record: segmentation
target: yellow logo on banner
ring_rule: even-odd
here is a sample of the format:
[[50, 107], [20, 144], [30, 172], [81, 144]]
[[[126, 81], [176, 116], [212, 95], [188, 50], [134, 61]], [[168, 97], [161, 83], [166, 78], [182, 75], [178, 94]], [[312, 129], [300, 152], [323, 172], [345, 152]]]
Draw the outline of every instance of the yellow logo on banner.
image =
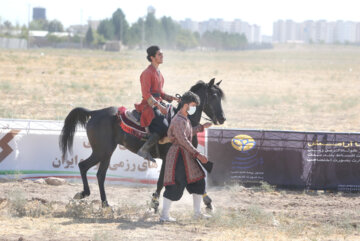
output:
[[242, 152], [246, 152], [254, 148], [256, 144], [255, 140], [250, 136], [248, 135], [237, 135], [232, 139], [231, 143], [234, 149], [235, 149]]

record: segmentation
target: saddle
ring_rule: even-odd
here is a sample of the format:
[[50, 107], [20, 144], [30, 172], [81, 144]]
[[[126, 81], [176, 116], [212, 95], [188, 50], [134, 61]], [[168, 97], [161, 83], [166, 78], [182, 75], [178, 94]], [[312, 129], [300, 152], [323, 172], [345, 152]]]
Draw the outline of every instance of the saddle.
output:
[[[118, 122], [121, 128], [127, 133], [136, 137], [140, 139], [147, 139], [150, 135], [150, 133], [148, 127], [142, 127], [140, 124], [140, 113], [135, 110], [136, 109], [130, 110], [126, 109], [126, 107], [122, 106], [118, 108], [117, 116]], [[167, 113], [166, 118], [170, 124], [172, 118], [175, 114], [174, 108], [172, 105], [168, 105], [167, 108]], [[158, 142], [161, 144], [163, 144], [167, 142], [166, 137], [163, 138], [163, 139]]]

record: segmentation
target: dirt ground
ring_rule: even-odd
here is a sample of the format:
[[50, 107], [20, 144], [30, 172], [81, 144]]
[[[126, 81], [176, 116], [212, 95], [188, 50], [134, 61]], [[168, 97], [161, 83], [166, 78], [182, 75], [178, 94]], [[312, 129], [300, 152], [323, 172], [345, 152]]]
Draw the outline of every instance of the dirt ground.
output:
[[302, 190], [294, 191], [277, 189], [264, 183], [258, 187], [246, 187], [239, 185], [220, 187], [210, 187], [208, 191], [216, 208], [210, 220], [192, 220], [192, 197], [186, 192], [180, 201], [173, 203], [170, 213], [177, 219], [177, 223], [159, 223], [159, 215], [149, 211], [148, 206], [154, 186], [138, 187], [128, 187], [120, 185], [106, 184], [107, 197], [111, 208], [102, 209], [100, 205], [98, 187], [96, 183], [90, 183], [91, 196], [81, 201], [71, 199], [83, 186], [79, 183], [69, 183], [59, 186], [54, 186], [36, 183], [30, 180], [0, 182], [0, 240], [181, 240], [333, 240], [360, 240], [360, 223], [359, 194], [342, 193], [307, 192]]

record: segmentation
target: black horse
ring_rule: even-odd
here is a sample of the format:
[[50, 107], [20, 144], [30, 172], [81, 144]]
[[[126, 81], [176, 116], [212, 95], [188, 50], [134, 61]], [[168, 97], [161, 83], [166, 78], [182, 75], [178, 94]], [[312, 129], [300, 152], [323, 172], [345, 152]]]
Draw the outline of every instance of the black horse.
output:
[[[113, 107], [92, 111], [79, 107], [73, 109], [65, 119], [64, 124], [59, 140], [59, 145], [64, 158], [66, 156], [67, 150], [72, 151], [73, 139], [76, 130], [76, 126], [80, 124], [86, 128], [87, 135], [92, 149], [92, 153], [89, 158], [79, 163], [79, 167], [83, 183], [83, 191], [76, 194], [74, 198], [81, 199], [90, 195], [90, 191], [87, 178], [87, 171], [92, 167], [100, 162], [97, 174], [98, 183], [103, 207], [109, 206], [106, 197], [104, 185], [105, 178], [111, 157], [118, 143], [136, 154], [145, 141], [127, 133], [120, 127], [117, 115], [118, 108]], [[223, 91], [219, 87], [221, 81], [215, 84], [213, 78], [208, 84], [201, 81], [197, 82], [190, 90], [197, 94], [200, 98], [201, 102], [194, 115], [189, 117], [193, 126], [198, 125], [200, 121], [203, 110], [214, 124], [222, 124], [225, 120], [224, 114], [222, 108], [221, 101], [224, 97]], [[163, 162], [161, 168], [160, 177], [163, 177], [166, 155], [171, 143], [159, 144], [150, 151], [151, 155], [155, 158], [161, 158]], [[156, 193], [159, 195], [163, 186], [163, 178], [159, 178]], [[194, 145], [197, 146], [197, 139], [195, 134], [193, 141]]]

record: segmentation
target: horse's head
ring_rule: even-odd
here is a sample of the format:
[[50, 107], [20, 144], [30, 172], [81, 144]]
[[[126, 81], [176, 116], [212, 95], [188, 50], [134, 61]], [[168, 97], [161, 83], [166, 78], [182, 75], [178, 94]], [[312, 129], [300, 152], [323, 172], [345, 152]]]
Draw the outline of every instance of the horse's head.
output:
[[215, 79], [213, 78], [207, 83], [200, 81], [190, 89], [193, 92], [200, 96], [201, 101], [198, 116], [198, 121], [200, 121], [201, 115], [202, 110], [211, 120], [215, 124], [223, 124], [226, 119], [222, 107], [222, 101], [225, 97], [223, 92], [219, 86], [221, 81], [215, 84]]

